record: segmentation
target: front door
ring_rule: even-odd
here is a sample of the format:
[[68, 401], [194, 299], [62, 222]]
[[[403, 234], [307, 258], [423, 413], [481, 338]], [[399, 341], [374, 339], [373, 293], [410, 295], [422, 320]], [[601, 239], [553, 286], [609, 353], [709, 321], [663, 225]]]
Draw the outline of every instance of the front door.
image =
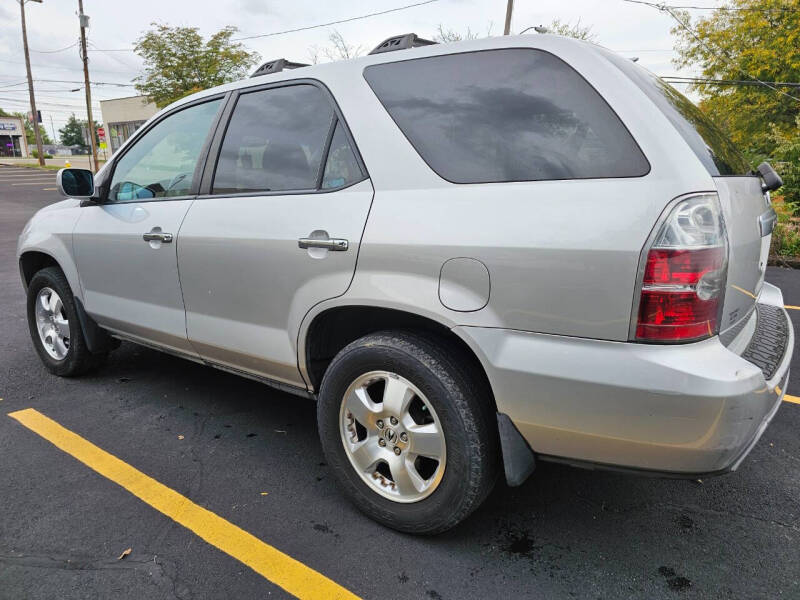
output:
[[186, 309], [188, 337], [194, 348], [205, 360], [294, 385], [304, 385], [297, 366], [296, 337], [301, 320], [316, 302], [345, 293], [353, 276], [358, 248], [374, 192], [343, 122], [338, 117], [328, 93], [316, 85], [304, 83], [244, 92], [237, 97], [208, 190], [194, 202], [181, 229], [178, 247], [178, 261]]
[[87, 312], [103, 327], [182, 352], [192, 354], [186, 335], [184, 308], [177, 269], [176, 240], [182, 222], [193, 201], [199, 181], [199, 162], [221, 103], [219, 98], [179, 110], [158, 121], [128, 147], [114, 163], [107, 195], [102, 203], [83, 207], [73, 235], [73, 245]]

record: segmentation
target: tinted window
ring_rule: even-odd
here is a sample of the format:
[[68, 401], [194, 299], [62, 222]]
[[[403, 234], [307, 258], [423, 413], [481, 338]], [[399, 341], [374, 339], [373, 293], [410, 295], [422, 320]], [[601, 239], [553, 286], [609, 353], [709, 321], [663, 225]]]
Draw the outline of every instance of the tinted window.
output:
[[561, 60], [546, 52], [527, 49], [508, 49], [448, 55], [372, 66], [365, 69], [365, 78], [393, 119], [426, 162], [443, 178], [458, 183], [641, 176], [649, 172], [649, 165], [629, 133], [609, 106], [585, 80]]
[[695, 105], [673, 87], [645, 69], [613, 53], [605, 52], [606, 56], [650, 98], [675, 127], [707, 169], [712, 176], [749, 174], [752, 170], [747, 161], [740, 153], [728, 136], [715, 126], [712, 120]]
[[209, 130], [222, 100], [215, 100], [184, 109], [165, 118], [134, 142], [133, 146], [122, 156], [115, 166], [109, 193], [109, 201], [117, 201], [182, 196], [190, 193], [194, 171]]
[[349, 185], [361, 179], [362, 173], [341, 121], [337, 122], [328, 155], [321, 184], [321, 189], [331, 189]]
[[316, 189], [325, 144], [332, 124], [333, 109], [321, 91], [313, 85], [297, 85], [270, 89], [243, 94], [239, 97], [224, 138], [214, 178], [213, 193], [224, 193]]

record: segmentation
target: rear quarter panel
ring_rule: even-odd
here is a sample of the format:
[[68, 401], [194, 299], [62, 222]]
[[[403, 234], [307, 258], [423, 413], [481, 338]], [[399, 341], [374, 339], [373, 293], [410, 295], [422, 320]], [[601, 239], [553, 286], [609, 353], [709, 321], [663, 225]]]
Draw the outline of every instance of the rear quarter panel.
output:
[[[675, 197], [691, 191], [714, 190], [714, 183], [674, 129], [650, 101], [613, 66], [589, 46], [549, 36], [520, 36], [507, 40], [484, 40], [459, 45], [459, 51], [531, 45], [553, 52], [582, 74], [615, 110], [640, 145], [652, 168], [641, 178], [473, 184], [452, 184], [442, 179], [427, 166], [389, 116], [363, 78], [360, 69], [343, 70], [326, 82], [338, 100], [367, 165], [376, 193], [359, 254], [356, 274], [348, 292], [336, 301], [321, 303], [305, 318], [304, 329], [317, 313], [335, 304], [370, 304], [405, 310], [434, 318], [447, 326], [477, 325], [610, 340], [627, 340], [639, 259], [644, 243], [665, 206]], [[472, 257], [487, 265], [491, 281], [490, 301], [480, 310], [469, 312], [452, 311], [439, 302], [439, 274], [444, 261], [456, 257]], [[448, 52], [444, 45], [368, 57], [360, 61], [362, 66]]]

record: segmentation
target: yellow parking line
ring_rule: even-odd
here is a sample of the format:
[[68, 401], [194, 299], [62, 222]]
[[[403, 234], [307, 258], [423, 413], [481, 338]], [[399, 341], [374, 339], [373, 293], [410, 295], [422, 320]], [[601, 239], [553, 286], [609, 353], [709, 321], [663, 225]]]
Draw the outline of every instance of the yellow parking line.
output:
[[267, 544], [237, 526], [186, 498], [88, 441], [39, 412], [31, 408], [9, 413], [9, 416], [101, 475], [109, 479], [154, 508], [188, 529], [212, 545], [238, 560], [283, 589], [301, 599], [358, 599], [351, 592], [309, 567]]
[[43, 191], [55, 191], [59, 188], [42, 188]]
[[800, 397], [787, 394], [785, 394], [782, 401], [798, 404], [800, 404]]
[[794, 310], [800, 310], [800, 306], [790, 305], [785, 305], [784, 308]]

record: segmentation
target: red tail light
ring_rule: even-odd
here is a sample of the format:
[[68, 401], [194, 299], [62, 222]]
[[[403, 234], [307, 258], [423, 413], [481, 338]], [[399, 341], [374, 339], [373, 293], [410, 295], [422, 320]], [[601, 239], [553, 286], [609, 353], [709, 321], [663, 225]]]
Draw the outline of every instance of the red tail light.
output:
[[709, 337], [718, 333], [727, 267], [727, 243], [718, 198], [712, 194], [704, 194], [684, 199], [675, 206], [656, 236], [647, 254], [640, 285], [640, 297], [634, 338], [639, 341], [664, 342], [680, 342], [693, 341]]

